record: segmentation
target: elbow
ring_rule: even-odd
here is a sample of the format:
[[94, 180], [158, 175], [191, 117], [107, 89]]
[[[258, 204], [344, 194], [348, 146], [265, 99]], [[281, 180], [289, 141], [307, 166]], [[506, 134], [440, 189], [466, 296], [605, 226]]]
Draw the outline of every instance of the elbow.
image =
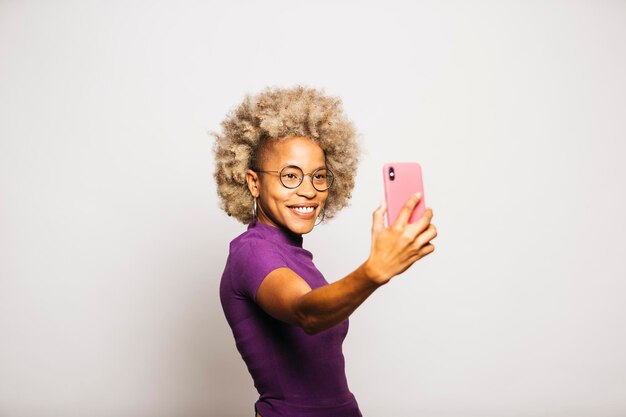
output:
[[296, 325], [302, 329], [308, 335], [314, 335], [324, 330], [320, 325], [319, 321], [313, 316], [299, 309], [298, 308], [295, 315], [296, 319]]
[[315, 327], [302, 327], [302, 328], [307, 335], [312, 336], [317, 334], [324, 330], [324, 329], [319, 328]]
[[303, 325], [302, 328], [306, 334], [310, 336], [315, 335], [321, 332], [323, 329], [320, 328], [313, 325]]

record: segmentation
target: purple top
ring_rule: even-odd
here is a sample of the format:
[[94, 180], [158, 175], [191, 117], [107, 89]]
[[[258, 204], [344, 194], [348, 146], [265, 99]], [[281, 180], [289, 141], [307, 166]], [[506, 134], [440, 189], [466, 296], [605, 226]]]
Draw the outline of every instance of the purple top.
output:
[[256, 292], [264, 278], [272, 271], [281, 267], [290, 268], [307, 282], [313, 289], [329, 284], [312, 262], [313, 255], [302, 247], [302, 236], [294, 235], [272, 226], [253, 221], [246, 231], [231, 242], [229, 255], [220, 285], [220, 298], [226, 318], [232, 330], [237, 348], [246, 364], [260, 397], [254, 407], [264, 417], [361, 417], [357, 403], [347, 384], [342, 349], [342, 344], [348, 330], [348, 319], [332, 328], [313, 335], [308, 335], [300, 328], [275, 319], [263, 311], [256, 302]]

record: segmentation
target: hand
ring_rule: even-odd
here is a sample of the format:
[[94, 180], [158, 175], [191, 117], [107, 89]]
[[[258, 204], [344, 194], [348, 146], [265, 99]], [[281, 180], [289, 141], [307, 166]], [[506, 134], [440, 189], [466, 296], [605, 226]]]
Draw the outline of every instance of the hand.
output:
[[427, 208], [424, 214], [417, 222], [410, 224], [408, 221], [413, 210], [420, 200], [422, 196], [414, 195], [408, 199], [394, 223], [385, 229], [384, 218], [386, 207], [385, 202], [373, 213], [372, 242], [370, 255], [365, 264], [367, 274], [375, 283], [382, 285], [386, 283], [393, 277], [403, 272], [418, 260], [434, 251], [434, 246], [429, 242], [437, 236], [436, 227], [430, 223], [433, 216], [432, 209]]

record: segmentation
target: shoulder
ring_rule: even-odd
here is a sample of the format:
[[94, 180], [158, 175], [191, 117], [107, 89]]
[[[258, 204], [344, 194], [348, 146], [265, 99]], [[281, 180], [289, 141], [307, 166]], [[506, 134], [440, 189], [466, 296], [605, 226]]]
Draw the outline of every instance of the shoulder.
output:
[[260, 284], [269, 273], [279, 268], [288, 267], [288, 261], [278, 244], [255, 234], [246, 232], [235, 239], [231, 242], [229, 255], [226, 268], [228, 272], [228, 279], [231, 280], [233, 289], [254, 299], [257, 290]]
[[241, 276], [263, 274], [280, 267], [284, 267], [288, 265], [288, 256], [285, 250], [279, 244], [252, 230], [249, 230], [244, 233], [233, 240], [230, 244], [229, 258], [227, 262], [237, 276]]

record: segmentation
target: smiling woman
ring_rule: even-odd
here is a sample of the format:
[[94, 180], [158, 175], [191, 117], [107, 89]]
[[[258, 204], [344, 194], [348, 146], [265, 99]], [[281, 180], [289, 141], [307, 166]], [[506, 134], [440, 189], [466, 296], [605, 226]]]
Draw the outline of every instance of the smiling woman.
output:
[[[296, 136], [280, 141], [274, 141], [262, 164], [271, 167], [283, 167], [276, 171], [264, 170], [248, 170], [246, 177], [249, 190], [257, 202], [258, 211], [257, 218], [260, 222], [291, 231], [296, 234], [306, 234], [313, 229], [315, 220], [323, 211], [328, 197], [327, 172], [324, 151], [313, 141], [305, 137]], [[260, 182], [259, 173], [266, 175], [278, 173]], [[303, 181], [305, 176], [302, 169], [309, 172], [311, 181]]]
[[348, 330], [348, 318], [375, 290], [434, 250], [430, 240], [436, 236], [430, 208], [417, 223], [408, 224], [408, 219], [420, 196], [411, 197], [392, 226], [384, 228], [384, 204], [374, 212], [371, 253], [367, 260], [348, 276], [329, 284], [312, 262], [313, 255], [302, 247], [303, 235], [312, 231], [318, 221], [330, 218], [348, 203], [353, 188], [358, 156], [353, 127], [343, 116], [340, 100], [326, 96], [316, 89], [297, 88], [268, 90], [255, 97], [248, 97], [222, 124], [224, 133], [216, 136], [216, 179], [223, 210], [249, 226], [248, 230], [233, 240], [220, 285], [220, 300], [238, 349], [249, 370], [260, 396], [254, 410], [257, 417], [357, 417], [362, 415], [347, 382], [342, 346]]
[[223, 133], [216, 135], [217, 142], [215, 147], [216, 163], [215, 176], [223, 209], [230, 215], [247, 225], [252, 219], [254, 199], [248, 191], [246, 177], [247, 170], [251, 168], [278, 170], [283, 166], [269, 166], [266, 162], [267, 156], [271, 155], [274, 145], [284, 139], [295, 136], [308, 138], [317, 143], [324, 153], [324, 165], [331, 170], [335, 178], [335, 182], [328, 192], [328, 200], [324, 214], [326, 219], [330, 219], [340, 210], [348, 204], [353, 188], [358, 162], [359, 149], [355, 139], [355, 131], [351, 122], [344, 116], [339, 99], [327, 96], [315, 89], [298, 87], [291, 89], [269, 89], [256, 96], [248, 96], [222, 123]]

